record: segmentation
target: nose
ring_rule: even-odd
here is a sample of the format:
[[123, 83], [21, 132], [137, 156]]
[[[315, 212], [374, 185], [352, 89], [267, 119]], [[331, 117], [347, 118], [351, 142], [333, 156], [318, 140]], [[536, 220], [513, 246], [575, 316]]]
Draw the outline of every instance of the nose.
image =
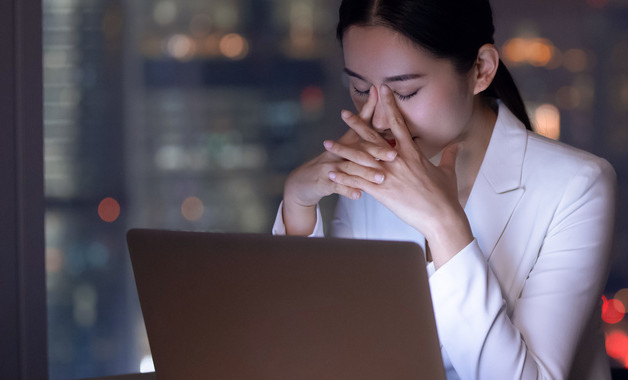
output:
[[387, 125], [383, 108], [379, 99], [375, 107], [372, 119], [372, 125], [377, 132], [381, 133], [388, 129], [388, 125]]

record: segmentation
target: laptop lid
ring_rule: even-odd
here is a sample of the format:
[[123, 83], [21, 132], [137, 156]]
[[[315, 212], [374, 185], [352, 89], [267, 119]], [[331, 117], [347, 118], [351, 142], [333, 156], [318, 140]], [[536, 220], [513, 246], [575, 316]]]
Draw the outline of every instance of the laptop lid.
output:
[[283, 237], [255, 234], [226, 234], [134, 229], [128, 232], [127, 239], [139, 297], [158, 379], [378, 379], [445, 379], [423, 255], [415, 243], [324, 238]]

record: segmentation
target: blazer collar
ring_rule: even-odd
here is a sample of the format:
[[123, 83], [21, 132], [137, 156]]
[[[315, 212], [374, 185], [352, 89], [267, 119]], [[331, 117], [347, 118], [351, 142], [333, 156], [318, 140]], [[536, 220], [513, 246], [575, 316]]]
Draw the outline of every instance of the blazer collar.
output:
[[527, 143], [527, 132], [524, 125], [516, 118], [506, 106], [499, 102], [498, 116], [496, 122], [483, 162], [479, 171], [478, 176], [483, 176], [489, 183], [496, 193], [503, 193], [521, 187], [522, 169]]
[[497, 120], [483, 161], [467, 202], [465, 210], [475, 237], [486, 258], [490, 258], [494, 249], [509, 221], [516, 207], [524, 192], [522, 185], [522, 169], [527, 143], [527, 132], [524, 126], [505, 106], [500, 103]]

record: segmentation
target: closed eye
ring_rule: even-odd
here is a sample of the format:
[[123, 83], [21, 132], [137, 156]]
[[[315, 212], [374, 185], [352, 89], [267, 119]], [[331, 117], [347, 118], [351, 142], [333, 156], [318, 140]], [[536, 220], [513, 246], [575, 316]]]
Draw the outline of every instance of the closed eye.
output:
[[355, 87], [353, 87], [353, 92], [358, 96], [364, 97], [369, 95], [370, 89], [365, 91], [361, 91], [359, 90]]
[[[408, 100], [413, 97], [417, 94], [419, 90], [417, 88], [417, 90], [407, 95], [403, 95], [395, 92], [395, 94], [398, 98], [399, 100], [404, 101]], [[365, 97], [369, 95], [370, 90], [363, 91], [359, 90], [355, 87], [353, 87], [353, 91], [355, 95], [362, 97]]]
[[399, 100], [403, 101], [408, 100], [413, 97], [418, 93], [418, 89], [410, 94], [406, 95], [402, 95], [398, 93], [395, 93], [399, 99]]

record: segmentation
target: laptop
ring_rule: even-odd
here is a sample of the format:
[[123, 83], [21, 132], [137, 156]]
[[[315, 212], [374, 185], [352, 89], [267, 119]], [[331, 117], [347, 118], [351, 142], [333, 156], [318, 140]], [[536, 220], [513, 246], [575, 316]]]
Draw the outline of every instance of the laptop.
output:
[[233, 234], [134, 229], [128, 232], [127, 239], [139, 298], [158, 379], [291, 379], [308, 380], [337, 379], [445, 379], [422, 250], [415, 243], [348, 239], [291, 237], [256, 234]]

